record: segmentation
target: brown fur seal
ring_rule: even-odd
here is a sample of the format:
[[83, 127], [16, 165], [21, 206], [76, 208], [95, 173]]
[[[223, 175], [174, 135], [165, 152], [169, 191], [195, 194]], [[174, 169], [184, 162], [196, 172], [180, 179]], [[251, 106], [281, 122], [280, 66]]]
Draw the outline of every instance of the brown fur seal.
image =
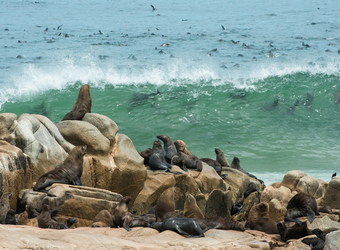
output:
[[175, 201], [174, 197], [175, 187], [172, 187], [167, 189], [162, 193], [158, 199], [155, 209], [155, 211], [156, 221], [159, 222], [163, 221], [168, 218], [175, 217], [179, 217], [178, 213], [176, 213], [175, 208]]
[[189, 169], [201, 172], [203, 168], [203, 164], [202, 163], [197, 157], [193, 155], [189, 155], [185, 154], [182, 152], [177, 152], [177, 154], [172, 157], [171, 164], [179, 166], [181, 169], [187, 172], [189, 171], [186, 169]]
[[8, 224], [17, 225], [18, 223], [15, 216], [15, 211], [12, 209], [10, 209], [7, 213], [5, 221], [5, 224]]
[[239, 222], [231, 218], [219, 217], [212, 217], [210, 218], [196, 219], [197, 223], [200, 225], [203, 230], [214, 229], [230, 230], [245, 231], [245, 229], [243, 225]]
[[0, 199], [0, 224], [5, 224], [7, 214], [10, 209], [10, 206], [9, 201], [13, 194], [11, 192], [7, 192], [2, 195]]
[[86, 113], [91, 113], [92, 100], [91, 98], [90, 91], [90, 87], [88, 84], [84, 84], [80, 89], [76, 102], [71, 111], [65, 115], [62, 121], [67, 120], [82, 120], [82, 119]]
[[153, 144], [152, 153], [149, 159], [149, 166], [151, 170], [160, 170], [165, 172], [169, 172], [175, 174], [183, 174], [180, 172], [174, 172], [170, 170], [172, 167], [170, 164], [165, 161], [164, 152], [160, 141], [156, 140]]
[[141, 151], [143, 152], [140, 152], [141, 157], [145, 158], [144, 159], [144, 165], [148, 166], [149, 164], [149, 159], [152, 154], [152, 148], [146, 148], [148, 149]]
[[216, 161], [220, 163], [222, 167], [229, 167], [229, 164], [225, 156], [223, 151], [217, 148], [215, 148], [216, 157]]
[[146, 214], [144, 215], [133, 215], [133, 218], [129, 225], [131, 227], [148, 227], [150, 223], [151, 224], [157, 221], [156, 220], [155, 214]]
[[111, 227], [113, 223], [113, 221], [112, 216], [108, 210], [101, 210], [95, 217], [93, 223], [92, 222], [92, 227]]
[[319, 215], [315, 198], [311, 195], [306, 193], [298, 193], [288, 202], [286, 215], [285, 216], [285, 220], [288, 221], [293, 221], [301, 225], [301, 221], [297, 220], [296, 218], [300, 217], [307, 216], [308, 219], [310, 223], [312, 223], [315, 217], [315, 215]]
[[181, 140], [176, 140], [174, 143], [175, 146], [177, 150], [177, 152], [182, 152], [187, 155], [195, 155], [193, 154], [187, 150], [185, 142]]
[[131, 231], [131, 229], [129, 226], [129, 225], [133, 218], [132, 217], [128, 210], [128, 205], [131, 199], [131, 197], [129, 196], [125, 196], [116, 207], [112, 217], [113, 222], [112, 227], [122, 227], [128, 231]]
[[36, 217], [39, 216], [40, 213], [30, 204], [27, 204], [25, 207], [26, 210], [28, 215], [28, 218], [31, 219]]
[[38, 221], [38, 227], [42, 228], [61, 229], [67, 229], [73, 224], [78, 221], [72, 218], [71, 218], [67, 220], [67, 225], [63, 223], [60, 223], [51, 218], [51, 214], [49, 205], [45, 204], [44, 203], [42, 211], [38, 217], [37, 219]]
[[232, 162], [230, 166], [231, 168], [236, 169], [253, 178], [259, 180], [262, 184], [263, 182], [264, 181], [257, 179], [257, 177], [249, 173], [243, 169], [240, 165], [240, 161], [238, 157], [234, 157]]
[[50, 186], [54, 183], [60, 183], [76, 185], [82, 185], [81, 180], [80, 180], [83, 170], [83, 158], [86, 152], [87, 146], [75, 146], [71, 151], [69, 155], [65, 160], [64, 163], [52, 170], [46, 173], [40, 177], [33, 188], [34, 191], [44, 191], [46, 187]]
[[264, 232], [268, 234], [278, 234], [279, 232], [277, 228], [277, 223], [271, 219], [269, 218], [268, 211], [268, 204], [264, 202], [262, 202], [252, 207], [249, 212], [248, 221], [250, 229]]
[[171, 160], [173, 156], [177, 153], [177, 150], [174, 144], [171, 140], [169, 136], [165, 135], [158, 135], [157, 138], [164, 142], [165, 159], [167, 163], [171, 163]]
[[38, 227], [38, 217], [37, 217], [30, 219], [29, 220], [27, 211], [22, 212], [24, 213], [19, 214], [18, 218], [17, 219], [18, 225], [26, 225], [31, 226]]
[[150, 227], [162, 232], [166, 230], [170, 230], [176, 232], [181, 235], [188, 237], [204, 237], [204, 232], [207, 230], [202, 230], [200, 226], [194, 219], [188, 218], [168, 218], [161, 222], [155, 222], [150, 225]]
[[184, 209], [183, 216], [187, 218], [199, 219], [204, 218], [204, 216], [201, 210], [198, 206], [196, 202], [196, 200], [194, 196], [187, 192], [186, 191], [185, 198]]

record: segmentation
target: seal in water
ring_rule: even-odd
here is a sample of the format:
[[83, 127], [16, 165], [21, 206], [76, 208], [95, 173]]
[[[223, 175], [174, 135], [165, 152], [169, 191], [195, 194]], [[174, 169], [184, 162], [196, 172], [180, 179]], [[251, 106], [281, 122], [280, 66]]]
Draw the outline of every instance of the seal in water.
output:
[[206, 231], [202, 230], [200, 226], [194, 219], [190, 218], [169, 218], [161, 222], [156, 222], [152, 223], [149, 227], [153, 228], [159, 231], [160, 232], [162, 232], [166, 230], [170, 230], [176, 232], [181, 235], [188, 237], [204, 237], [204, 232]]
[[248, 221], [250, 229], [264, 232], [268, 234], [277, 234], [279, 233], [276, 222], [269, 218], [268, 211], [268, 204], [264, 202], [262, 202], [252, 207], [249, 212]]
[[83, 158], [86, 152], [87, 146], [77, 146], [72, 149], [69, 155], [65, 160], [63, 164], [59, 165], [54, 169], [46, 173], [40, 177], [33, 188], [34, 191], [48, 192], [44, 189], [54, 183], [60, 183], [76, 185], [82, 185], [80, 178], [81, 178], [83, 170]]
[[90, 87], [88, 84], [84, 84], [80, 89], [75, 105], [73, 106], [72, 110], [63, 117], [62, 121], [67, 120], [82, 120], [82, 119], [86, 113], [91, 113], [92, 100], [91, 98], [90, 91]]
[[185, 154], [182, 152], [177, 152], [177, 154], [176, 155], [172, 157], [171, 164], [179, 166], [181, 169], [187, 172], [188, 172], [188, 168], [189, 169], [201, 172], [203, 168], [203, 163], [197, 157], [193, 155], [189, 155]]
[[312, 195], [305, 193], [298, 193], [289, 201], [287, 207], [287, 211], [285, 215], [285, 221], [292, 221], [298, 223], [300, 226], [302, 221], [295, 219], [299, 217], [307, 216], [308, 219], [310, 223], [312, 223], [315, 217], [315, 215], [319, 215], [317, 204], [315, 199]]
[[185, 197], [184, 209], [183, 216], [187, 218], [199, 219], [204, 218], [204, 216], [201, 210], [197, 205], [195, 197], [188, 192], [186, 192]]
[[131, 199], [131, 197], [129, 196], [125, 196], [120, 202], [117, 206], [114, 212], [112, 217], [113, 223], [111, 227], [122, 227], [128, 231], [131, 231], [131, 229], [129, 225], [132, 220], [132, 216], [129, 212], [128, 209], [128, 205]]
[[174, 144], [171, 140], [169, 136], [165, 135], [158, 135], [157, 138], [164, 142], [165, 159], [167, 163], [171, 163], [171, 160], [172, 158], [177, 152], [176, 148]]
[[165, 162], [164, 152], [160, 141], [159, 140], [155, 140], [153, 144], [152, 153], [149, 159], [149, 166], [151, 170], [160, 170], [165, 172], [169, 172], [175, 174], [183, 174], [180, 172], [174, 172], [170, 170], [172, 167], [170, 163]]

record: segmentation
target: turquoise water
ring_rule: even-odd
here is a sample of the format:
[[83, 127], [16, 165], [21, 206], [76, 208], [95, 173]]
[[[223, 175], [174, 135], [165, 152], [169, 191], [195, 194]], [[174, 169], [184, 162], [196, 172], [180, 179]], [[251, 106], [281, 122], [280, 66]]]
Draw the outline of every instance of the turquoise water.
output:
[[340, 8], [336, 1], [285, 1], [281, 3], [256, 0], [251, 2], [239, 1], [190, 1], [152, 2], [157, 10], [153, 11], [148, 1], [63, 1], [0, 1], [0, 73], [0, 112], [27, 113], [37, 113], [45, 115], [57, 124], [73, 106], [81, 85], [87, 83], [91, 85], [92, 111], [108, 116], [116, 122], [120, 132], [130, 136], [138, 152], [150, 147], [158, 134], [168, 134], [173, 141], [180, 139], [186, 142], [188, 149], [199, 157], [215, 158], [214, 147], [222, 149], [230, 162], [235, 155], [240, 158], [242, 167], [257, 176], [268, 184], [281, 179], [288, 170], [299, 169], [315, 177], [328, 181], [333, 173], [338, 171], [340, 160], [339, 152], [340, 66], [339, 18]]

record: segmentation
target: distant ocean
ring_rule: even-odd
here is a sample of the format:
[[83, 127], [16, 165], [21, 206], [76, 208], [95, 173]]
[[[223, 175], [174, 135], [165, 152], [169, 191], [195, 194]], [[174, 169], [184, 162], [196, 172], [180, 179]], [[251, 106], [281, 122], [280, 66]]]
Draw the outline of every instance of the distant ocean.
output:
[[215, 158], [214, 148], [222, 149], [230, 163], [235, 155], [239, 157], [243, 168], [269, 184], [280, 180], [288, 170], [301, 170], [314, 177], [329, 181], [333, 173], [340, 170], [340, 6], [338, 0], [236, 1], [205, 1], [201, 0], [177, 1], [104, 1], [0, 0], [0, 112], [43, 114], [57, 124], [74, 105], [81, 85], [86, 83], [91, 86], [92, 112], [106, 115], [117, 123], [120, 132], [130, 137], [139, 152], [151, 146], [157, 135], [166, 133], [173, 141], [180, 139], [186, 142], [188, 149], [199, 157]]

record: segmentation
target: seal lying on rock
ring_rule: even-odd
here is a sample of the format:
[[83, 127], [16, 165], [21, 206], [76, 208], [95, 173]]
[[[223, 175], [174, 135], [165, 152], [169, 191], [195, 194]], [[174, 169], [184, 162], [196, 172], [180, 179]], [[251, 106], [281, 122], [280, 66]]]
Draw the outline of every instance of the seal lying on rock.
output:
[[204, 237], [204, 232], [206, 231], [202, 230], [198, 223], [193, 219], [189, 218], [169, 218], [161, 222], [155, 222], [149, 225], [149, 227], [153, 228], [159, 231], [160, 232], [162, 232], [166, 230], [170, 230], [176, 232], [181, 235], [188, 237]]
[[249, 212], [248, 221], [250, 229], [264, 232], [268, 234], [278, 234], [279, 232], [277, 228], [277, 223], [271, 219], [269, 218], [268, 211], [268, 204], [264, 202], [262, 202], [252, 207]]
[[7, 213], [5, 221], [5, 224], [9, 224], [16, 225], [18, 224], [17, 220], [15, 216], [15, 211], [12, 209], [10, 209]]
[[172, 167], [170, 164], [165, 161], [164, 152], [160, 141], [156, 140], [153, 144], [152, 153], [149, 159], [149, 166], [151, 170], [159, 170], [172, 173], [175, 174], [183, 174], [180, 172], [174, 172], [170, 170]]
[[306, 244], [311, 247], [311, 250], [323, 250], [325, 245], [326, 234], [321, 230], [317, 228], [317, 229], [312, 230], [312, 234], [313, 232], [317, 237], [310, 238], [306, 238], [302, 239], [302, 242]]
[[221, 175], [222, 169], [221, 164], [218, 162], [212, 159], [208, 158], [200, 158], [199, 160], [203, 162], [204, 162], [210, 166], [214, 168], [218, 175]]
[[112, 216], [108, 210], [101, 210], [95, 217], [92, 224], [92, 227], [111, 227], [113, 225], [113, 221]]
[[217, 229], [228, 230], [245, 231], [245, 229], [243, 225], [239, 222], [231, 218], [219, 217], [210, 217], [212, 218], [195, 219], [197, 223], [201, 226], [202, 229], [206, 231], [210, 229]]
[[255, 183], [251, 181], [248, 185], [247, 189], [244, 193], [244, 198], [247, 198], [251, 193], [256, 191], [259, 192]]
[[185, 154], [182, 152], [177, 152], [177, 154], [172, 157], [171, 164], [179, 166], [181, 169], [187, 172], [188, 172], [188, 168], [189, 169], [201, 172], [203, 168], [203, 164], [202, 163], [197, 157], [193, 155], [189, 155]]
[[7, 214], [10, 209], [10, 206], [9, 201], [13, 194], [11, 192], [7, 192], [2, 195], [0, 199], [0, 224], [5, 224]]
[[236, 169], [255, 179], [256, 179], [262, 183], [263, 183], [263, 181], [258, 179], [257, 178], [257, 177], [249, 173], [243, 169], [240, 165], [240, 161], [238, 157], [234, 157], [232, 162], [230, 166], [231, 168]]
[[84, 84], [80, 89], [76, 102], [71, 111], [65, 115], [62, 121], [67, 120], [82, 120], [82, 119], [86, 113], [91, 113], [92, 100], [91, 98], [90, 91], [90, 87], [88, 84]]
[[60, 223], [51, 218], [51, 214], [49, 205], [45, 204], [43, 205], [43, 209], [42, 211], [38, 217], [38, 227], [42, 228], [61, 229], [67, 229], [77, 222], [77, 220], [73, 218], [71, 218], [67, 219], [67, 225], [63, 223]]
[[231, 211], [231, 215], [232, 215], [236, 214], [242, 210], [243, 206], [244, 198], [240, 197], [240, 199], [239, 197], [233, 205]]
[[83, 170], [83, 158], [86, 152], [87, 146], [77, 146], [72, 149], [69, 155], [65, 160], [63, 164], [59, 165], [54, 169], [46, 173], [40, 177], [33, 188], [34, 191], [48, 192], [44, 189], [54, 183], [60, 183], [76, 185], [82, 185], [80, 178], [81, 178]]
[[18, 225], [26, 225], [31, 226], [38, 227], [38, 217], [35, 217], [31, 219], [29, 219], [28, 214], [28, 212], [26, 211], [22, 212], [24, 213], [19, 214], [17, 219]]
[[317, 204], [315, 199], [312, 195], [305, 193], [298, 193], [289, 201], [287, 207], [287, 211], [285, 215], [285, 221], [292, 221], [301, 224], [301, 222], [302, 221], [295, 219], [299, 217], [307, 216], [308, 219], [310, 223], [312, 223], [315, 217], [315, 215], [319, 215]]
[[171, 163], [171, 160], [172, 158], [177, 152], [176, 148], [174, 144], [171, 140], [169, 136], [165, 135], [158, 135], [157, 138], [164, 142], [165, 159], [167, 163]]
[[129, 225], [133, 218], [132, 217], [128, 210], [128, 205], [131, 199], [131, 197], [129, 196], [125, 196], [116, 207], [112, 217], [113, 222], [111, 227], [122, 227], [128, 231], [131, 231], [131, 229], [129, 226]]

